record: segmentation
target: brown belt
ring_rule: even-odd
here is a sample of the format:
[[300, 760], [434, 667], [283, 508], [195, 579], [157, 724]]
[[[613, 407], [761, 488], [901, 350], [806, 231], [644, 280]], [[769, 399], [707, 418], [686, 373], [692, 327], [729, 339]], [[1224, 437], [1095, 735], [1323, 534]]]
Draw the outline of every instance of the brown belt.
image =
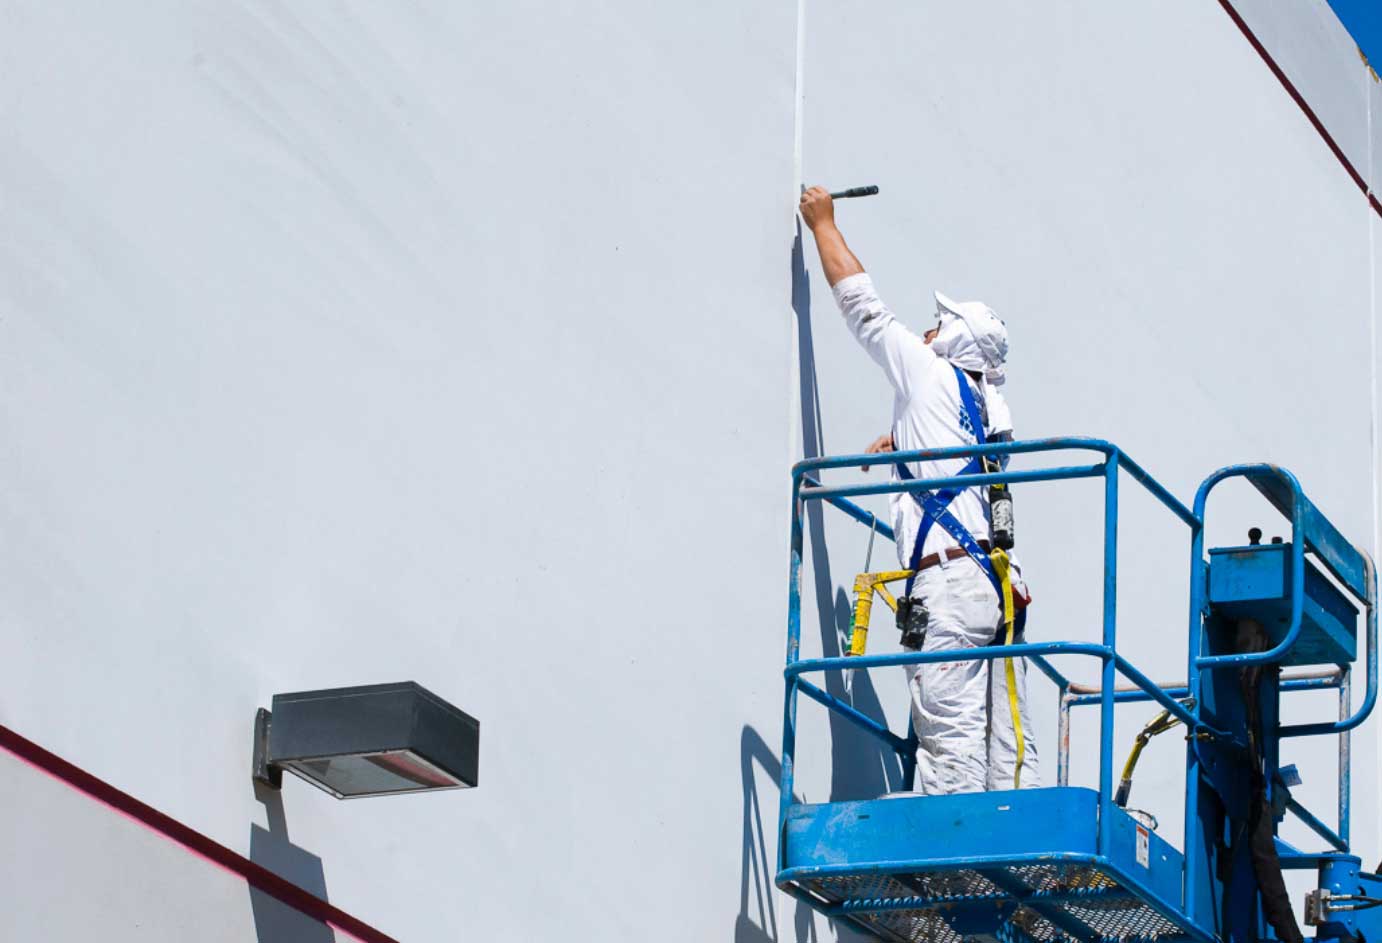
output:
[[[919, 573], [941, 563], [942, 555], [939, 551], [922, 557], [915, 572]], [[944, 550], [944, 558], [948, 561], [952, 561], [970, 556], [965, 550], [959, 547], [953, 547]], [[986, 540], [976, 541], [981, 549], [987, 553], [990, 549], [990, 543]]]

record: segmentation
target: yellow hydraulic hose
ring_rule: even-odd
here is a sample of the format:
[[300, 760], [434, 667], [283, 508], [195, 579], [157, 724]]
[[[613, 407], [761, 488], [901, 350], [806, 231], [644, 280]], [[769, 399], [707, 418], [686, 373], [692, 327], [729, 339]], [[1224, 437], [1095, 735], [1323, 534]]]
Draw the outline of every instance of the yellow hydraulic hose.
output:
[[[1147, 724], [1137, 736], [1123, 769], [1120, 783], [1114, 798], [1114, 804], [1125, 808], [1130, 794], [1134, 771], [1142, 752], [1151, 738], [1175, 727], [1180, 723], [1179, 718], [1173, 716], [1169, 710], [1164, 710]], [[1180, 701], [1184, 704], [1193, 705], [1193, 698]]]
[[1133, 772], [1143, 750], [1148, 742], [1149, 738], [1142, 736], [1138, 736], [1123, 768], [1120, 782], [1126, 782], [1130, 784]]
[[[1015, 610], [1009, 558], [1003, 549], [995, 547], [990, 555], [994, 570], [1000, 581], [1002, 592], [1003, 615], [1005, 627], [1005, 645], [1012, 645], [1014, 637]], [[1016, 765], [1014, 773], [1014, 789], [1020, 788], [1021, 773], [1025, 755], [1025, 742], [1019, 708], [1014, 660], [1010, 657], [1004, 659], [1008, 700], [1016, 743]]]

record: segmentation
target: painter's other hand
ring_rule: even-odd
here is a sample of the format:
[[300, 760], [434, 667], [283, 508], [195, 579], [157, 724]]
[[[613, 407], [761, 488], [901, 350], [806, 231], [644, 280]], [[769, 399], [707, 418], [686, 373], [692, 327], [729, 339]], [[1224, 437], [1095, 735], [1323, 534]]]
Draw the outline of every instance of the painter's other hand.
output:
[[[891, 432], [889, 432], [873, 441], [865, 450], [865, 454], [877, 454], [895, 451], [895, 447]], [[862, 471], [868, 471], [871, 465], [862, 465]]]
[[833, 200], [828, 191], [821, 187], [817, 186], [807, 189], [801, 196], [799, 210], [803, 220], [813, 233], [821, 226], [830, 227], [834, 226]]

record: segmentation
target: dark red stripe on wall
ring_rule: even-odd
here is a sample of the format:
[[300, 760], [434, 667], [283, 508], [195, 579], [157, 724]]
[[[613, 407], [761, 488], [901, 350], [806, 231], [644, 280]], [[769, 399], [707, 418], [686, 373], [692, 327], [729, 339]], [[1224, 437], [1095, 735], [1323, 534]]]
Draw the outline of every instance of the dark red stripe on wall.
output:
[[131, 818], [188, 850], [241, 877], [251, 886], [308, 916], [366, 943], [394, 943], [398, 941], [204, 835], [87, 772], [7, 728], [0, 725], [0, 748], [73, 788]]
[[1343, 151], [1299, 90], [1288, 77], [1240, 15], [1229, 0], [1218, 0], [1221, 6], [1303, 113], [1376, 212], [1382, 216], [1382, 205], [1370, 190], [1366, 180]]

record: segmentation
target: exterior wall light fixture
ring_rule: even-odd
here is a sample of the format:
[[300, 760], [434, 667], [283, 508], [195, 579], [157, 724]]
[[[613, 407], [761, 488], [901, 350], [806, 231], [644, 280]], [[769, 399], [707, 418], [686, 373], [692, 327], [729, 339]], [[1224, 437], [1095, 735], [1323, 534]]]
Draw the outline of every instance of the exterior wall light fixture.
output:
[[273, 789], [280, 788], [284, 769], [340, 799], [477, 786], [479, 722], [412, 681], [274, 695], [271, 710], [258, 709], [255, 722], [253, 779]]

